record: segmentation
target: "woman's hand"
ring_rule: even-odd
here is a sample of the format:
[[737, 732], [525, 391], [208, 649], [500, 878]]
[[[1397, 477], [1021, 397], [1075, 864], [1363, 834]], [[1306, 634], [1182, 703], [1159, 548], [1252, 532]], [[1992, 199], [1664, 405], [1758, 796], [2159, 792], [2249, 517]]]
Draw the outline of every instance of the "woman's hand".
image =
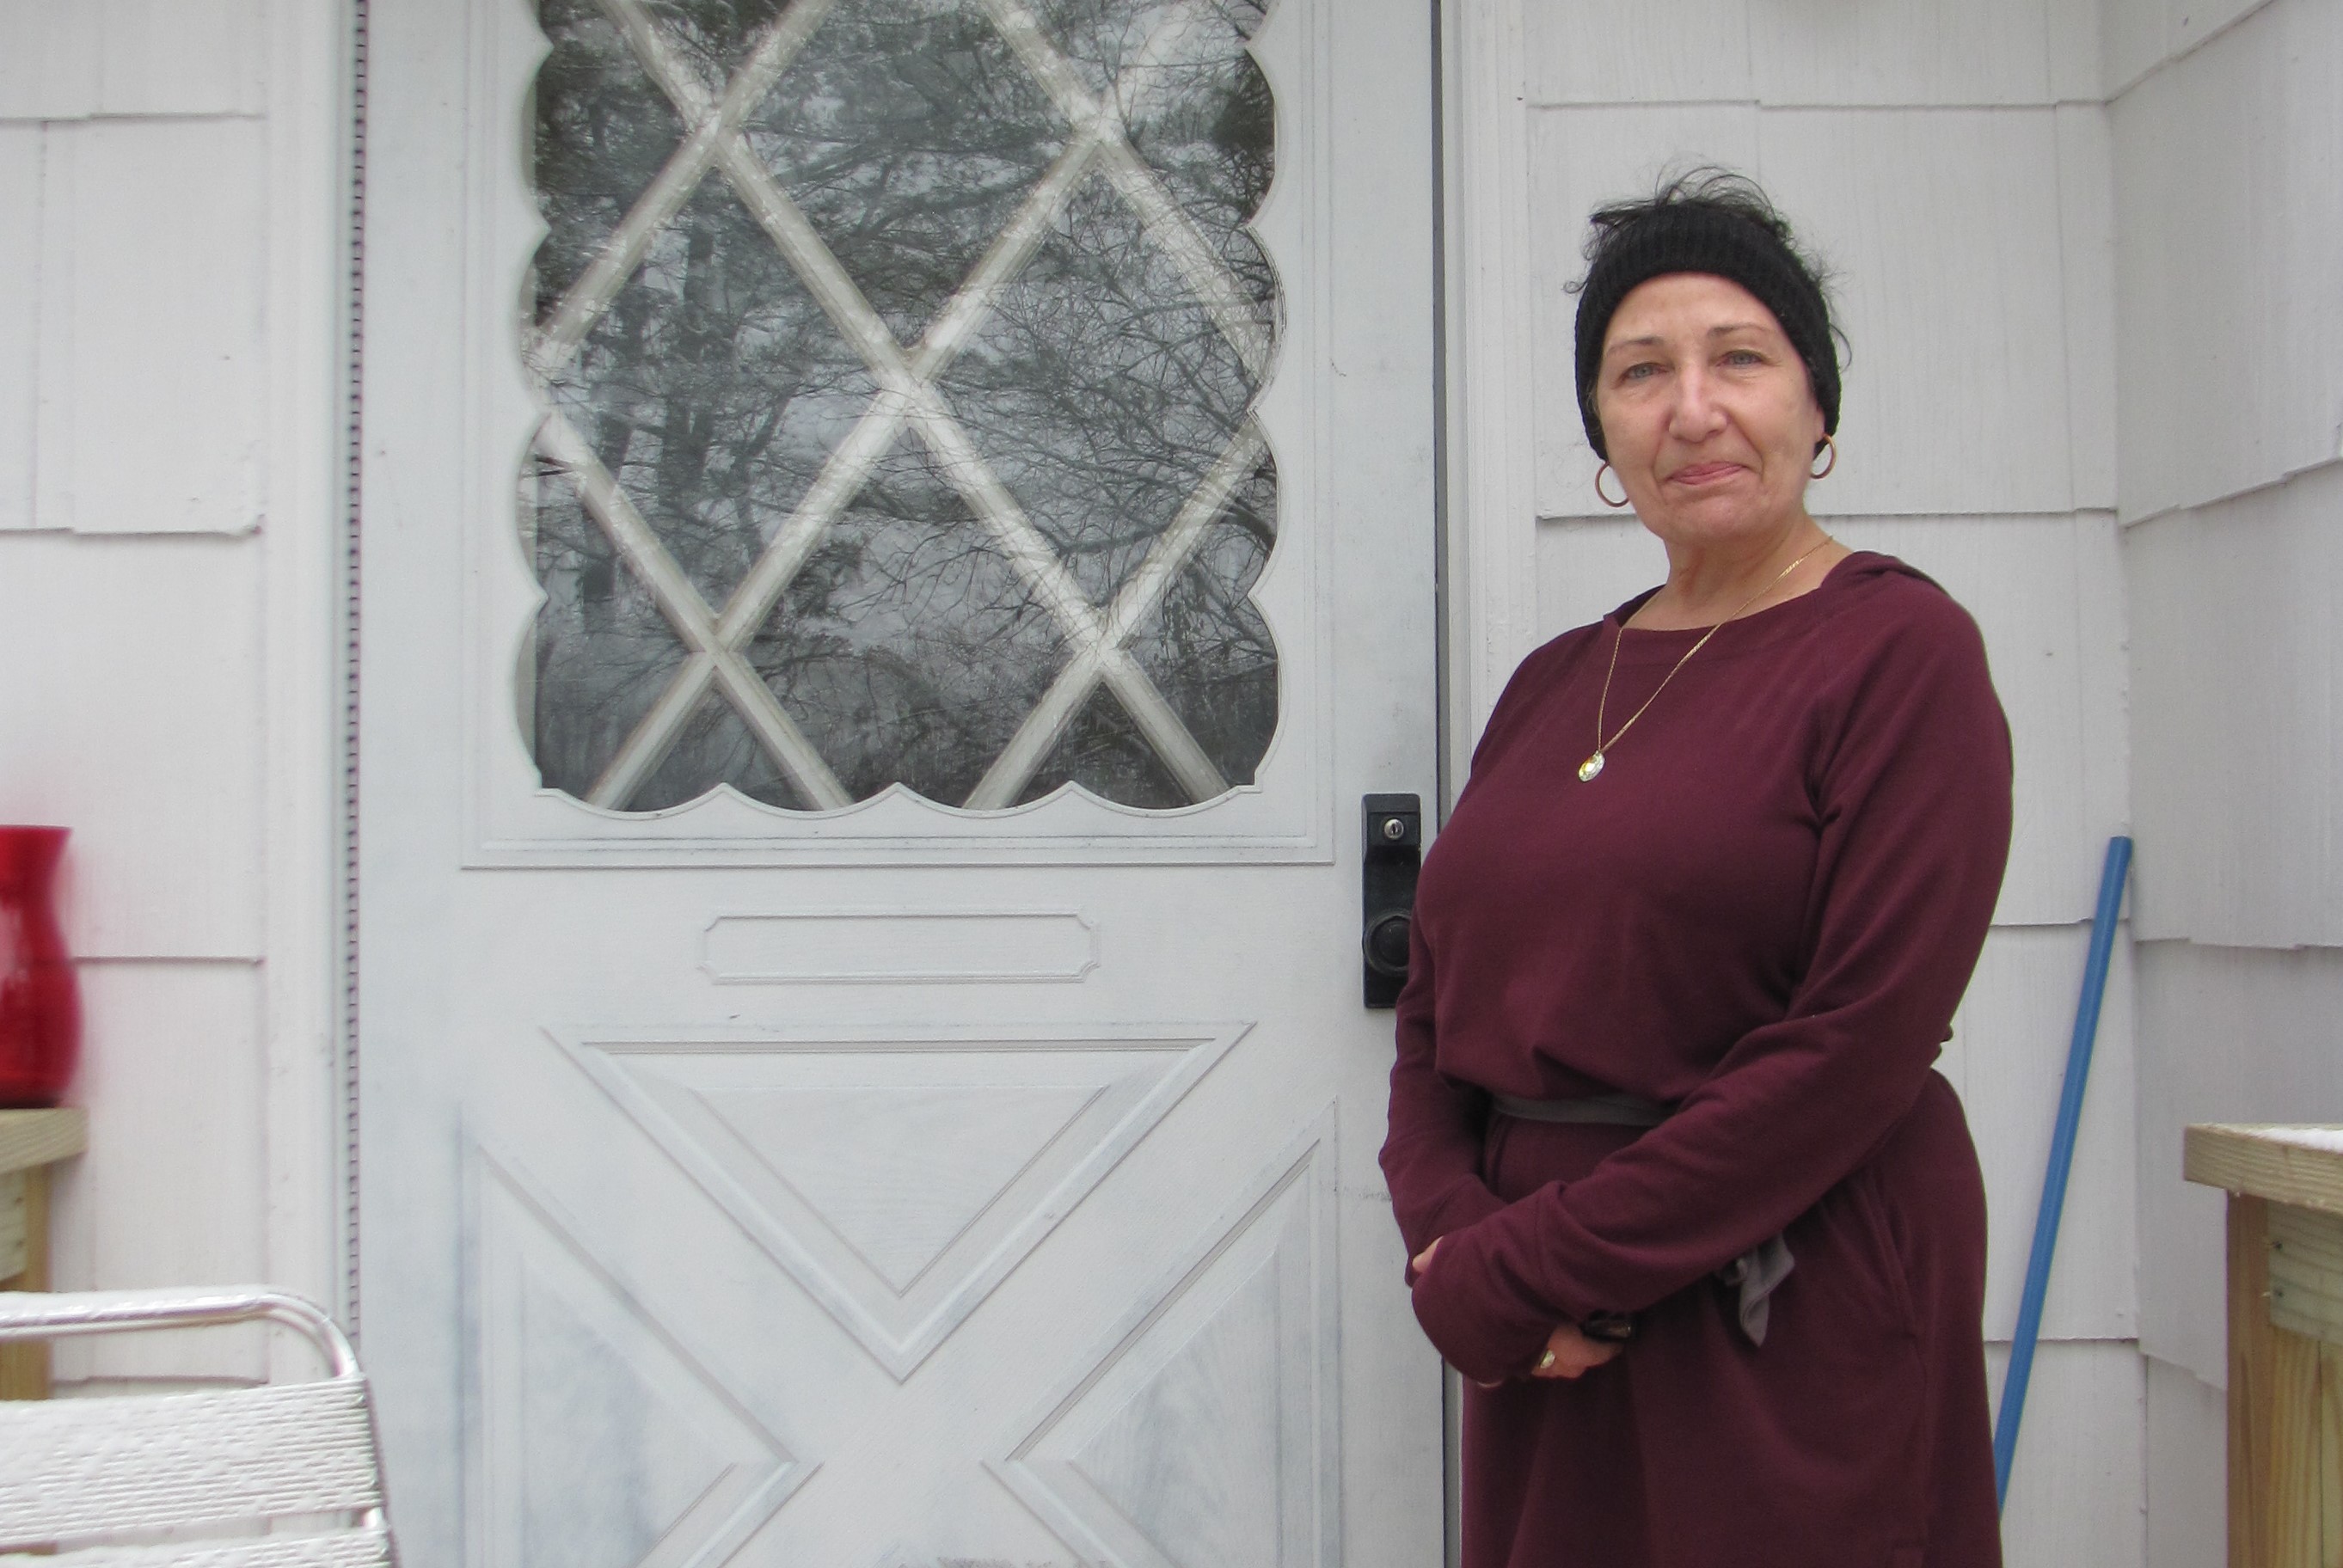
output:
[[1622, 1342], [1589, 1340], [1574, 1323], [1558, 1324], [1549, 1338], [1545, 1352], [1530, 1375], [1544, 1379], [1573, 1379], [1615, 1358], [1624, 1347]]
[[[1529, 1375], [1544, 1379], [1574, 1379], [1615, 1358], [1624, 1347], [1622, 1342], [1589, 1340], [1574, 1323], [1558, 1324], [1549, 1336], [1544, 1354]], [[1437, 1239], [1412, 1259], [1412, 1267], [1419, 1279], [1428, 1269], [1442, 1242]], [[1482, 1383], [1483, 1387], [1500, 1386], [1494, 1383]]]

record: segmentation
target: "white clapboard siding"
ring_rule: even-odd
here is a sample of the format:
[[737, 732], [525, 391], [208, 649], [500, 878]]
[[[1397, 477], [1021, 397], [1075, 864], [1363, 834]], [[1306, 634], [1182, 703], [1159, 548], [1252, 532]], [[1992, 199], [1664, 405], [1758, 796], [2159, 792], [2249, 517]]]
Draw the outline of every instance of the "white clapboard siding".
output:
[[2120, 448], [2121, 512], [2128, 521], [2237, 494], [2336, 457], [2343, 414], [2343, 182], [2334, 178], [2334, 148], [2343, 145], [2343, 9], [2323, 0], [2279, 0], [2123, 95], [2112, 110], [2117, 176], [2119, 374], [2125, 402]]
[[[63, 1290], [228, 1283], [268, 1277], [259, 972], [249, 963], [121, 963], [83, 964], [81, 977], [85, 1019], [82, 1069], [72, 1097], [89, 1111], [88, 1152], [58, 1169], [53, 1281]], [[258, 1329], [216, 1330], [61, 1342], [55, 1351], [60, 1379], [200, 1376], [257, 1379], [266, 1373], [265, 1350]]]
[[1754, 93], [1750, 66], [1751, 0], [1651, 0], [1622, 5], [1609, 0], [1521, 0], [1526, 84], [1532, 104], [1678, 104], [1750, 99]]
[[2196, 48], [2270, 2], [2270, 0], [2163, 0], [2170, 55], [2177, 55]]
[[1815, 4], [1810, 0], [1752, 0], [1749, 33], [1752, 75], [1761, 102], [1788, 105], [1977, 105], [2038, 104], [2050, 102], [2048, 0], [1875, 0], [1855, 5]]
[[2164, 940], [2137, 948], [2140, 1070], [2139, 1158], [2143, 1346], [2152, 1353], [2187, 1368], [2205, 1382], [2225, 1384], [2224, 1200], [2219, 1192], [2182, 1180], [2182, 1131], [2188, 1123], [2208, 1121], [2343, 1122], [2343, 1053], [2336, 1045], [2337, 1020], [2343, 1018], [2343, 951], [2332, 947], [2258, 950]]
[[1758, 172], [1773, 196], [1836, 271], [1837, 317], [1851, 343], [1839, 437], [1841, 467], [1821, 504], [1839, 513], [2060, 512], [2072, 509], [2056, 115], [2049, 109], [1767, 112], [1760, 116]]
[[2170, 50], [2167, 0], [2100, 0], [2103, 92], [2110, 97], [2124, 92], [2167, 59]]
[[264, 306], [267, 278], [266, 126], [246, 119], [87, 120], [50, 126], [45, 138], [35, 526], [90, 532], [245, 531], [257, 525], [266, 396]]
[[2203, 1382], [2187, 1371], [2154, 1357], [2147, 1357], [2147, 1568], [2207, 1568], [2227, 1559], [2226, 1509], [2227, 1401], [2224, 1390]]
[[2066, 354], [2070, 476], [2076, 508], [2113, 512], [2117, 505], [2115, 265], [2116, 238], [2113, 156], [2110, 121], [2104, 105], [2068, 103], [2056, 109], [2065, 335]]
[[2101, 105], [2106, 97], [2103, 0], [2047, 0], [2048, 75], [2053, 97], [2062, 104]]
[[2258, 947], [2343, 942], [2343, 853], [2332, 828], [2343, 812], [2336, 696], [2343, 678], [2343, 645], [2337, 637], [2337, 585], [2343, 580], [2343, 465], [2332, 464], [2275, 487], [2127, 529], [2125, 559], [2135, 625], [2133, 707], [2137, 740], [2135, 793], [2144, 866], [2137, 907], [2142, 936]]
[[99, 112], [108, 115], [184, 115], [252, 113], [262, 107], [258, 66], [263, 56], [260, 0], [102, 0], [105, 17]]
[[[2087, 926], [2001, 928], [1991, 933], [1939, 1068], [1961, 1093], [1987, 1190], [1989, 1235], [1986, 1329], [1989, 1337], [2006, 1340], [2015, 1331], [2089, 939]], [[2051, 1339], [2133, 1339], [2137, 1332], [2133, 987], [2127, 943], [2119, 940], [2106, 997], [2045, 1308], [2042, 1333]]]
[[100, 5], [55, 0], [0, 0], [0, 37], [8, 43], [0, 52], [0, 119], [38, 120], [75, 116], [90, 113], [98, 102], [103, 19]]
[[1533, 2], [1523, 5], [1531, 102], [1547, 104], [1681, 103], [1745, 99], [1793, 105], [1992, 105], [2096, 98], [2099, 67], [2097, 9], [2086, 0], [1985, 0], [1966, 5], [1945, 0], [1894, 0], [1885, 5], [1824, 5], [1788, 0], [1659, 0], [1638, 5]]
[[27, 526], [32, 518], [39, 265], [41, 129], [33, 124], [0, 124], [0, 529]]
[[[2133, 1343], [2119, 1342], [2043, 1343], [2034, 1365], [2002, 1524], [2006, 1568], [2140, 1568], [2145, 1552], [2146, 1466], [2144, 1450], [2145, 1374], [2142, 1358]], [[1996, 1405], [2007, 1352], [2005, 1346], [1988, 1345], [1988, 1369]], [[2217, 1556], [2190, 1566], [2210, 1568]]]
[[2102, 0], [2106, 93], [2119, 94], [2158, 67], [2186, 54], [2268, 4], [2271, 0]]
[[[2070, 518], [1828, 518], [1827, 525], [1850, 545], [1895, 554], [1936, 578], [1978, 621], [2013, 735], [2016, 799], [2012, 857], [1996, 917], [2004, 924], [2064, 924], [2087, 920], [2092, 910], [2106, 839], [2127, 822], [2122, 600], [2115, 528], [2106, 513]], [[1540, 528], [1540, 624], [1547, 636], [1592, 620], [1664, 576], [1661, 548], [1634, 521], [1609, 518], [1549, 521]]]
[[[1842, 513], [2067, 512], [2076, 507], [2077, 459], [2070, 425], [2069, 359], [2086, 359], [2102, 411], [2082, 434], [2094, 474], [2105, 473], [2107, 324], [2094, 321], [2069, 345], [2066, 299], [2105, 300], [2112, 287], [2106, 223], [2093, 223], [2087, 200], [2063, 197], [2061, 160], [2069, 151], [2084, 164], [2074, 178], [2106, 178], [2107, 156], [2086, 136], [2061, 135], [2062, 115], [2051, 107], [1981, 110], [1754, 110], [1745, 104], [1544, 109], [1533, 116], [1531, 170], [1539, 511], [1547, 516], [1590, 512], [1595, 462], [1576, 417], [1573, 337], [1576, 298], [1563, 290], [1581, 272], [1585, 213], [1600, 201], [1648, 191], [1663, 166], [1716, 161], [1755, 174], [1835, 271], [1839, 318], [1853, 347], [1842, 407], [1840, 469], [1816, 503]], [[2087, 492], [2108, 501], [2104, 477]]]
[[0, 119], [56, 120], [106, 115], [182, 115], [252, 113], [259, 108], [257, 65], [262, 56], [259, 0], [0, 0]]
[[260, 954], [262, 615], [257, 541], [213, 538], [130, 539], [0, 533], [0, 822], [53, 822], [74, 829], [60, 895], [69, 944], [83, 957], [256, 957]]

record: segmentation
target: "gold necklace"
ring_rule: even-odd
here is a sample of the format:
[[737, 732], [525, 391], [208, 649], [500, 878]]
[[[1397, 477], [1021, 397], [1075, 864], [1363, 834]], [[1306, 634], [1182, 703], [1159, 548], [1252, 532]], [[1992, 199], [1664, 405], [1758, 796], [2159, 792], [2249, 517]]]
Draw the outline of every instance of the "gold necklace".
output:
[[1604, 737], [1608, 693], [1615, 674], [1616, 661], [1626, 625], [1623, 618], [1616, 635], [1605, 678], [1598, 702], [1595, 750], [1576, 770], [1581, 782], [1591, 782], [1604, 769], [1607, 749], [1615, 746], [1683, 668], [1726, 624], [1746, 612], [1757, 600], [1776, 587], [1810, 557], [1832, 541], [1828, 535], [1791, 561], [1776, 577], [1765, 584], [1725, 618], [1711, 626], [1678, 660], [1651, 694], [1606, 741]]

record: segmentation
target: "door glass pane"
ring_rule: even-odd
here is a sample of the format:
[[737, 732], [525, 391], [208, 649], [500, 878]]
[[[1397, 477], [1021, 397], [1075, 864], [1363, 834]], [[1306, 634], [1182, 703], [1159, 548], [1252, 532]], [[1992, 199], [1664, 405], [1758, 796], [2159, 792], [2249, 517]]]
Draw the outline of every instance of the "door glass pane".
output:
[[550, 52], [537, 79], [530, 163], [546, 226], [519, 345], [548, 413], [522, 479], [519, 528], [545, 597], [518, 681], [524, 723], [545, 785], [622, 811], [668, 809], [725, 784], [780, 808], [837, 808], [898, 784], [946, 805], [1005, 808], [1073, 784], [1132, 807], [1182, 807], [1251, 781], [1278, 721], [1277, 653], [1249, 595], [1276, 538], [1276, 472], [1250, 412], [1272, 361], [1279, 311], [1274, 274], [1247, 227], [1272, 179], [1273, 108], [1245, 45], [1262, 13], [1243, 0], [541, 0]]

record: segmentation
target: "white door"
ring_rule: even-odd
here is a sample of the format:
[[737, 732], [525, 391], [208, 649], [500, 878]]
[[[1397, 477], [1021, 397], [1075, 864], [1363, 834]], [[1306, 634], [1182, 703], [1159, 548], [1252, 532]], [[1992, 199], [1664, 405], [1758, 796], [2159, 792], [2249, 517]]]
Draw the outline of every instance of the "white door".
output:
[[1360, 1004], [1361, 795], [1433, 789], [1432, 30], [1421, 1], [1099, 0], [377, 0], [370, 33], [361, 678], [361, 1334], [383, 1409], [394, 1520], [408, 1563], [574, 1568], [734, 1563], [856, 1568], [991, 1564], [1429, 1565], [1441, 1554], [1440, 1376], [1411, 1322], [1378, 1171], [1390, 1017]]

